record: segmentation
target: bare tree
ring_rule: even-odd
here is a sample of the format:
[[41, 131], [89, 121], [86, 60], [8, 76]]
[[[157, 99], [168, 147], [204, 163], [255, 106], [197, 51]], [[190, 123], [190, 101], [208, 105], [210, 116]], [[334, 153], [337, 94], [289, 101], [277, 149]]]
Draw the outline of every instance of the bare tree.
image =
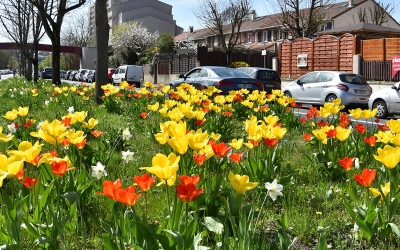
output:
[[[2, 24], [5, 31], [5, 36], [15, 43], [16, 43], [21, 52], [21, 57], [19, 61], [21, 72], [25, 74], [25, 77], [30, 81], [32, 77], [32, 70], [31, 66], [33, 63], [35, 72], [38, 70], [38, 44], [44, 33], [42, 30], [42, 24], [39, 15], [35, 11], [34, 6], [26, 0], [7, 0], [4, 4], [0, 6], [0, 23]], [[28, 60], [28, 71], [26, 68], [26, 60]], [[37, 74], [35, 74], [34, 80], [37, 81]]]
[[237, 42], [242, 24], [246, 19], [250, 13], [252, 6], [251, 0], [201, 0], [198, 4], [192, 11], [193, 13], [203, 26], [203, 27], [208, 29], [221, 40], [221, 45], [227, 56], [227, 66], [231, 65], [231, 55]]
[[108, 82], [108, 48], [109, 32], [110, 28], [108, 23], [107, 10], [107, 0], [96, 0], [95, 7], [96, 16], [95, 14], [96, 32], [97, 55], [96, 62], [96, 73], [95, 100], [97, 104], [103, 103], [101, 97], [103, 94], [102, 85], [106, 85]]
[[86, 3], [86, 0], [60, 0], [56, 1], [52, 0], [26, 0], [36, 7], [40, 15], [45, 31], [47, 35], [51, 41], [52, 45], [52, 58], [53, 56], [52, 64], [53, 74], [52, 83], [59, 86], [61, 85], [60, 76], [60, 64], [61, 28], [66, 14], [82, 6]]
[[[392, 3], [383, 4], [385, 3], [378, 1], [373, 7], [365, 8], [359, 8], [357, 11], [357, 15], [360, 23], [361, 22], [372, 23], [372, 24], [381, 25], [388, 22], [391, 14], [393, 14], [395, 7]], [[369, 17], [368, 19], [367, 10], [369, 13]]]
[[321, 24], [323, 24], [326, 22], [324, 12], [323, 14], [322, 8], [326, 5], [333, 1], [329, 0], [284, 0], [274, 1], [276, 0], [268, 1], [271, 5], [274, 4], [278, 7], [280, 15], [276, 21], [281, 24], [283, 28], [287, 30], [291, 37], [295, 38], [300, 37], [307, 37], [311, 38]]

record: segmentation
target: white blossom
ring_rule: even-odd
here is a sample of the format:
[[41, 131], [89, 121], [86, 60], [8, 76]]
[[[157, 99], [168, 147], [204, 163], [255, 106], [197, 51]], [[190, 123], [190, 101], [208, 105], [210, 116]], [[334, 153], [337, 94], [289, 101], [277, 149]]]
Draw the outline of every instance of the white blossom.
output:
[[98, 161], [96, 166], [92, 166], [92, 172], [91, 176], [96, 178], [99, 179], [103, 176], [107, 176], [107, 173], [105, 169], [105, 166], [103, 165], [99, 162]]
[[10, 97], [13, 98], [14, 98], [14, 94], [11, 94]]
[[45, 102], [46, 107], [47, 105], [48, 107], [49, 102], [47, 99]]
[[37, 124], [36, 128], [39, 129], [41, 129], [41, 125], [45, 122], [41, 121]]
[[359, 162], [359, 158], [355, 158], [355, 162], [354, 160], [355, 165], [355, 169], [358, 169], [360, 166]]
[[283, 185], [279, 184], [278, 184], [276, 179], [274, 179], [272, 183], [267, 182], [265, 183], [265, 187], [268, 191], [268, 193], [273, 201], [275, 201], [277, 198], [277, 196], [283, 196], [282, 192], [281, 192], [283, 189]]
[[122, 138], [125, 140], [129, 140], [132, 136], [132, 134], [130, 132], [128, 128], [125, 128], [122, 133]]
[[68, 112], [71, 114], [73, 114], [75, 111], [73, 106], [71, 106], [68, 108]]
[[134, 153], [132, 152], [130, 152], [129, 148], [128, 151], [122, 151], [122, 159], [123, 159], [125, 163], [127, 163], [132, 160], [133, 160], [133, 157]]
[[16, 133], [16, 127], [14, 122], [12, 123], [11, 124], [7, 126], [10, 133], [12, 134]]

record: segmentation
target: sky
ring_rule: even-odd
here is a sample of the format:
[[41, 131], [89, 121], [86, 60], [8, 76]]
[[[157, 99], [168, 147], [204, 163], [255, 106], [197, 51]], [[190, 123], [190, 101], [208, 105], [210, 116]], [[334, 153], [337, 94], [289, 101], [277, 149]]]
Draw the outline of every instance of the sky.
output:
[[[185, 31], [189, 29], [189, 26], [193, 26], [195, 30], [203, 28], [200, 23], [199, 24], [193, 13], [193, 9], [202, 1], [196, 0], [159, 0], [172, 6], [172, 15], [178, 26], [182, 27]], [[278, 0], [252, 0], [253, 9], [256, 9], [256, 16], [261, 16], [275, 13], [274, 8], [272, 8], [268, 1], [280, 1]], [[395, 7], [392, 17], [400, 23], [400, 0], [377, 0], [375, 1], [380, 2], [385, 5], [389, 3], [390, 4]], [[49, 39], [47, 37], [40, 42], [46, 44], [51, 44]], [[0, 42], [7, 42], [7, 39], [0, 35]], [[87, 11], [89, 7], [85, 6], [79, 11]], [[338, 2], [346, 1], [347, 0], [332, 0]]]

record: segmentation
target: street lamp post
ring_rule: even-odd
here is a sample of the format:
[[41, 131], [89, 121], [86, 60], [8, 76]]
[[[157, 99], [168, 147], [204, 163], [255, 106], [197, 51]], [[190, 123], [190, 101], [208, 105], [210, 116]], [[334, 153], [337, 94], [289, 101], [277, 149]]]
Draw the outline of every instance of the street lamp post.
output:
[[265, 53], [264, 56], [264, 61], [263, 66], [265, 69], [266, 63], [266, 51], [265, 51], [266, 47], [266, 41], [264, 41], [264, 53]]

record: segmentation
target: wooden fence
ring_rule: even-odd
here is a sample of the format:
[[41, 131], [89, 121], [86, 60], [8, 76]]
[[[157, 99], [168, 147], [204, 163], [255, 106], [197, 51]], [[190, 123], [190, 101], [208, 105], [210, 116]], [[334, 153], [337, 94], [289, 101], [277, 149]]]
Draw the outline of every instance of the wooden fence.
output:
[[[280, 74], [282, 78], [296, 78], [302, 75], [315, 70], [334, 70], [352, 72], [353, 68], [353, 56], [355, 49], [355, 37], [350, 34], [345, 34], [338, 38], [330, 35], [322, 36], [314, 40], [306, 38], [298, 38], [291, 42], [289, 40], [285, 40], [281, 45], [279, 49]], [[298, 65], [298, 55], [306, 55], [307, 60], [306, 64]]]

